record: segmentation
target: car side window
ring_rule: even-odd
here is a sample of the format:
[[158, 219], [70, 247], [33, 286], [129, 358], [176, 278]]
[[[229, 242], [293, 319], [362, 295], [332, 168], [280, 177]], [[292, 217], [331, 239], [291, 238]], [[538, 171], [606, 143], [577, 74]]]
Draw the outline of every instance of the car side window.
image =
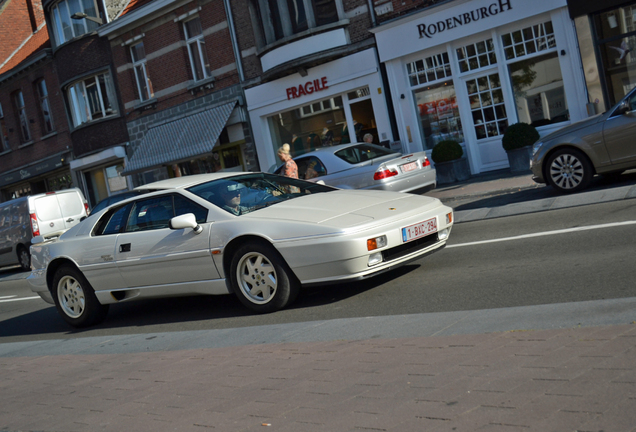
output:
[[207, 219], [208, 210], [201, 206], [186, 198], [178, 194], [174, 196], [174, 200], [175, 216], [177, 216], [189, 213], [193, 213], [196, 219], [198, 224], [205, 223]]
[[629, 99], [629, 107], [630, 111], [635, 111], [636, 109], [636, 93], [634, 93]]
[[98, 224], [96, 232], [97, 235], [109, 235], [116, 234], [122, 232], [122, 228], [125, 226], [126, 218], [131, 208], [132, 204], [128, 204], [128, 205], [109, 211], [102, 219], [103, 222]]
[[128, 220], [125, 231], [129, 232], [153, 230], [167, 228], [169, 227], [169, 221], [174, 215], [172, 195], [164, 195], [147, 199], [135, 201]]
[[299, 158], [296, 162], [298, 167], [299, 177], [301, 179], [305, 179], [307, 180], [323, 176], [327, 174], [326, 168], [318, 158], [314, 156], [303, 158]]

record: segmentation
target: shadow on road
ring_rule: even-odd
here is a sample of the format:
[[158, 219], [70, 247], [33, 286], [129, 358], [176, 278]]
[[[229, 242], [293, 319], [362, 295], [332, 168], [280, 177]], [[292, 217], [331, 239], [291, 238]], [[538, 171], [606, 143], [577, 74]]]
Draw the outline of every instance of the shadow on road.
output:
[[[244, 327], [322, 319], [321, 311], [313, 311], [310, 315], [309, 310], [329, 308], [333, 304], [341, 302], [394, 280], [417, 269], [419, 264], [405, 266], [363, 281], [308, 288], [303, 289], [297, 301], [288, 308], [274, 313], [262, 315], [253, 314], [232, 295], [214, 296], [198, 296], [140, 300], [111, 305], [107, 318], [102, 324], [85, 329], [76, 329], [66, 324], [53, 306], [0, 322], [0, 338], [8, 338], [24, 336], [39, 336], [45, 339], [60, 338], [67, 336], [94, 336], [139, 333], [143, 333], [143, 327], [158, 327], [180, 324], [169, 328], [161, 328], [161, 331], [176, 331], [198, 329], [215, 329]], [[188, 323], [198, 323], [194, 326]]]

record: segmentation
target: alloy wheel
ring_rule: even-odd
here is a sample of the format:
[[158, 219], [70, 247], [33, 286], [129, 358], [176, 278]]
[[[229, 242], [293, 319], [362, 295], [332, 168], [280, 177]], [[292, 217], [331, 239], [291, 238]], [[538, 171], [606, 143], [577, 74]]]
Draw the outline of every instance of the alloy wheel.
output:
[[237, 267], [236, 274], [239, 287], [245, 297], [251, 302], [258, 304], [264, 304], [270, 301], [276, 294], [278, 287], [278, 279], [274, 266], [266, 256], [257, 252], [250, 252], [242, 257]]
[[83, 314], [86, 306], [86, 301], [85, 294], [79, 282], [74, 278], [70, 276], [66, 276], [59, 280], [57, 290], [58, 298], [61, 308], [65, 314], [72, 318], [78, 318]]
[[580, 160], [572, 154], [564, 153], [555, 158], [550, 166], [550, 176], [553, 183], [560, 188], [566, 190], [573, 189], [580, 185], [584, 179], [585, 173], [584, 167]]

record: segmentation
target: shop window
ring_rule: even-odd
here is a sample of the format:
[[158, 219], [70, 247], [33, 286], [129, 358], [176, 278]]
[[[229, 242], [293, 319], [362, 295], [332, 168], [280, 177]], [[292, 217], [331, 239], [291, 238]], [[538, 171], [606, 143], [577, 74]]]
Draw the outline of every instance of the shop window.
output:
[[42, 128], [44, 133], [47, 134], [53, 132], [54, 128], [47, 89], [46, 84], [44, 79], [41, 79], [36, 82], [35, 86], [38, 94], [42, 121]]
[[76, 19], [70, 18], [77, 13], [83, 13], [90, 17], [98, 18], [98, 10], [95, 0], [64, 0], [53, 6], [51, 15], [53, 23], [54, 31], [58, 45], [62, 44], [73, 38], [96, 30], [99, 24], [86, 18], [82, 19]]
[[67, 96], [74, 125], [76, 127], [84, 123], [90, 122], [117, 114], [116, 103], [112, 82], [109, 73], [106, 72], [81, 80], [67, 87]]
[[175, 164], [171, 168], [172, 172], [172, 176], [183, 176], [199, 174], [212, 173], [220, 171], [244, 171], [240, 146], [235, 144], [224, 146], [213, 152], [211, 156], [205, 156]]
[[519, 122], [527, 123], [537, 127], [569, 120], [569, 114], [557, 52], [548, 54], [516, 62], [509, 64], [510, 76], [515, 99], [515, 103]]
[[73, 182], [70, 173], [63, 173], [49, 177], [46, 179], [47, 191], [55, 191], [67, 189], [73, 187]]
[[147, 65], [145, 51], [143, 41], [134, 45], [130, 48], [136, 82], [139, 96], [141, 101], [145, 101], [154, 97], [154, 93], [147, 69]]
[[421, 131], [424, 141], [425, 148], [430, 150], [439, 142], [445, 140], [454, 140], [461, 143], [464, 139], [459, 111], [457, 103], [455, 88], [453, 81], [447, 81], [439, 84], [415, 91], [414, 96]]
[[636, 6], [624, 6], [595, 15], [593, 20], [598, 40], [598, 45], [600, 53], [600, 62], [603, 69], [609, 95], [609, 100], [611, 105], [615, 104], [636, 86], [636, 30]]
[[257, 15], [254, 20], [260, 24], [254, 28], [256, 32], [263, 33], [258, 35], [267, 45], [287, 37], [300, 33], [309, 29], [338, 22], [339, 17], [337, 0], [251, 0], [252, 10]]
[[508, 60], [520, 57], [553, 48], [556, 48], [556, 44], [553, 27], [551, 21], [543, 23], [502, 35], [502, 41], [506, 58]]
[[466, 81], [473, 122], [477, 139], [482, 139], [502, 135], [508, 127], [508, 122], [499, 75], [497, 73]]
[[447, 53], [443, 53], [412, 62], [407, 64], [407, 71], [411, 86], [415, 86], [446, 78], [451, 76], [449, 57]]
[[465, 72], [474, 70], [488, 66], [493, 65], [497, 63], [494, 44], [492, 39], [472, 44], [467, 45], [456, 50], [458, 62], [460, 68], [460, 72]]
[[10, 150], [9, 140], [8, 133], [4, 116], [4, 112], [3, 111], [1, 103], [0, 106], [0, 151], [6, 151]]
[[184, 29], [190, 62], [193, 76], [195, 81], [199, 81], [211, 77], [212, 74], [206, 50], [206, 45], [204, 40], [200, 18], [197, 17], [184, 23]]
[[121, 192], [128, 189], [126, 178], [120, 175], [123, 170], [123, 164], [110, 165], [112, 166], [98, 168], [94, 170], [84, 172], [84, 177], [87, 190], [87, 198], [92, 207], [104, 199], [115, 193]]
[[23, 143], [29, 142], [31, 139], [31, 134], [29, 128], [29, 122], [27, 117], [24, 99], [22, 91], [16, 91], [13, 95], [14, 102], [16, 111], [16, 117], [19, 119], [21, 135], [21, 139]]

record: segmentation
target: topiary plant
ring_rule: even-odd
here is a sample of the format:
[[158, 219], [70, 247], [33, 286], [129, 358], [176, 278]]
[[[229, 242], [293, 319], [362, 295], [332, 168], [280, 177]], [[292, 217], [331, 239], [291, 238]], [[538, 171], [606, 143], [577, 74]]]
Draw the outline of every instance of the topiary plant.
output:
[[463, 150], [461, 146], [457, 141], [451, 140], [445, 140], [441, 141], [434, 146], [432, 150], [431, 157], [435, 163], [446, 162], [462, 158]]
[[509, 126], [503, 136], [502, 143], [504, 150], [508, 151], [530, 146], [536, 142], [541, 137], [535, 128], [535, 127], [525, 123], [518, 123]]

